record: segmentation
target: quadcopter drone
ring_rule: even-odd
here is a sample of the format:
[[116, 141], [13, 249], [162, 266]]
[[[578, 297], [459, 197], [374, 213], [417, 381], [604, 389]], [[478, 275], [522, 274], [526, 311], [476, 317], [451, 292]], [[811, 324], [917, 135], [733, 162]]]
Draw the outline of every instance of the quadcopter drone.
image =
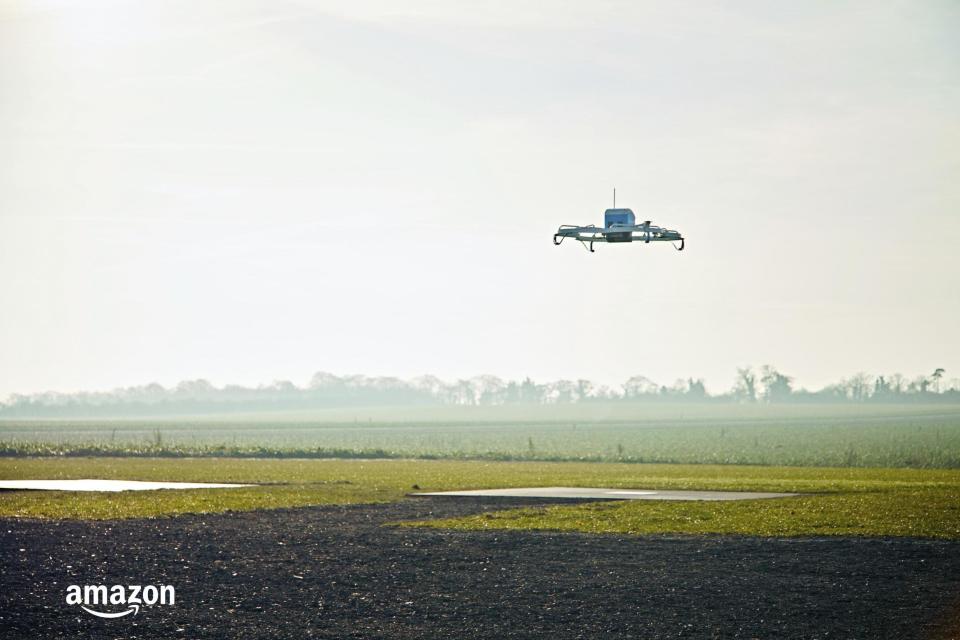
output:
[[594, 252], [594, 243], [599, 242], [615, 243], [634, 242], [671, 242], [678, 251], [684, 250], [684, 239], [679, 232], [651, 225], [650, 220], [636, 225], [635, 216], [632, 210], [627, 208], [613, 208], [605, 210], [604, 219], [604, 227], [567, 225], [561, 225], [553, 237], [554, 245], [560, 245], [566, 238], [572, 238], [582, 243], [590, 252]]

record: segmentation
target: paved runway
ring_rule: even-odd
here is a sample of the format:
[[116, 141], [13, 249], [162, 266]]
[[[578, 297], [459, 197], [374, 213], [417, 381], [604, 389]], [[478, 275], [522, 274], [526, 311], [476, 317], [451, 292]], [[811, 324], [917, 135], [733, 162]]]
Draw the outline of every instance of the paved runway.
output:
[[[752, 638], [784, 640], [926, 640], [958, 638], [951, 625], [960, 619], [960, 542], [886, 538], [768, 538], [737, 536], [662, 536], [596, 535], [542, 531], [456, 531], [388, 526], [398, 521], [458, 517], [504, 509], [506, 499], [480, 498], [422, 498], [385, 504], [337, 506], [111, 521], [0, 519], [0, 635], [6, 640], [109, 640], [136, 638], [330, 640], [453, 638], [459, 640], [600, 639], [746, 640]], [[65, 601], [66, 589], [71, 585], [173, 585], [177, 589], [175, 606], [144, 606], [136, 616], [104, 621]], [[512, 498], [513, 504], [542, 505], [547, 502]]]
[[469, 497], [532, 498], [582, 500], [659, 500], [682, 501], [725, 501], [792, 497], [799, 494], [791, 493], [739, 492], [719, 491], [688, 491], [666, 490], [625, 489], [567, 487], [540, 487], [536, 488], [519, 488], [413, 493], [412, 496], [450, 497]]

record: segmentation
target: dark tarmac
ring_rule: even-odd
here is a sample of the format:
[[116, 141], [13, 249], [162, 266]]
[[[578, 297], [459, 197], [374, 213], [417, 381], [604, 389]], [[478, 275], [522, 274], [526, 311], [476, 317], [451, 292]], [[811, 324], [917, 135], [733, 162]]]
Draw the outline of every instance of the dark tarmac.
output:
[[[398, 520], [461, 515], [517, 505], [490, 499], [439, 500], [418, 498], [392, 504], [318, 507], [275, 511], [108, 522], [0, 521], [0, 635], [4, 638], [469, 638], [865, 638], [950, 638], [950, 624], [960, 622], [960, 543], [911, 539], [698, 537], [593, 535], [543, 532], [459, 532], [382, 526]], [[103, 621], [64, 601], [69, 584], [165, 584], [176, 586], [176, 605], [143, 607], [137, 615]]]

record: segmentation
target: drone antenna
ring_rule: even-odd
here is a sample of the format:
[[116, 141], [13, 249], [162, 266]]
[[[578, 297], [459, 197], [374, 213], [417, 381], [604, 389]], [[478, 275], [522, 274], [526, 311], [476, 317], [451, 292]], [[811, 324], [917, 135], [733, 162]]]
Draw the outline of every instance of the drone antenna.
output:
[[615, 210], [616, 206], [616, 190], [617, 189], [613, 188], [613, 207]]

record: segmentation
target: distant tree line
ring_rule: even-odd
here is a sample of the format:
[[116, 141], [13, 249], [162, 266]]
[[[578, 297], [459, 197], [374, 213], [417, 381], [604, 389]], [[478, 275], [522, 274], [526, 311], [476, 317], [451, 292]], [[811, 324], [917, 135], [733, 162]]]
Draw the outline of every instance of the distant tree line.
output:
[[182, 382], [170, 389], [155, 383], [103, 392], [16, 394], [0, 405], [0, 417], [80, 417], [174, 415], [247, 411], [298, 410], [353, 406], [555, 404], [597, 402], [625, 402], [864, 403], [941, 402], [960, 403], [960, 379], [944, 380], [944, 368], [910, 379], [898, 374], [876, 376], [860, 372], [814, 392], [795, 387], [793, 378], [768, 365], [758, 368], [738, 368], [733, 389], [719, 394], [709, 394], [701, 378], [680, 379], [667, 387], [641, 375], [631, 377], [617, 389], [582, 379], [537, 383], [528, 378], [519, 381], [484, 375], [450, 382], [428, 375], [406, 380], [393, 377], [339, 376], [323, 372], [314, 375], [307, 386], [300, 387], [287, 380], [252, 388], [230, 385], [219, 388], [203, 379]]
[[726, 397], [743, 402], [913, 402], [960, 402], [960, 379], [955, 378], [944, 383], [945, 369], [937, 368], [929, 375], [922, 375], [909, 379], [901, 374], [876, 375], [860, 372], [816, 391], [794, 388], [794, 379], [769, 365], [765, 365], [758, 370], [749, 367], [738, 369], [735, 385], [731, 392], [717, 397]]

